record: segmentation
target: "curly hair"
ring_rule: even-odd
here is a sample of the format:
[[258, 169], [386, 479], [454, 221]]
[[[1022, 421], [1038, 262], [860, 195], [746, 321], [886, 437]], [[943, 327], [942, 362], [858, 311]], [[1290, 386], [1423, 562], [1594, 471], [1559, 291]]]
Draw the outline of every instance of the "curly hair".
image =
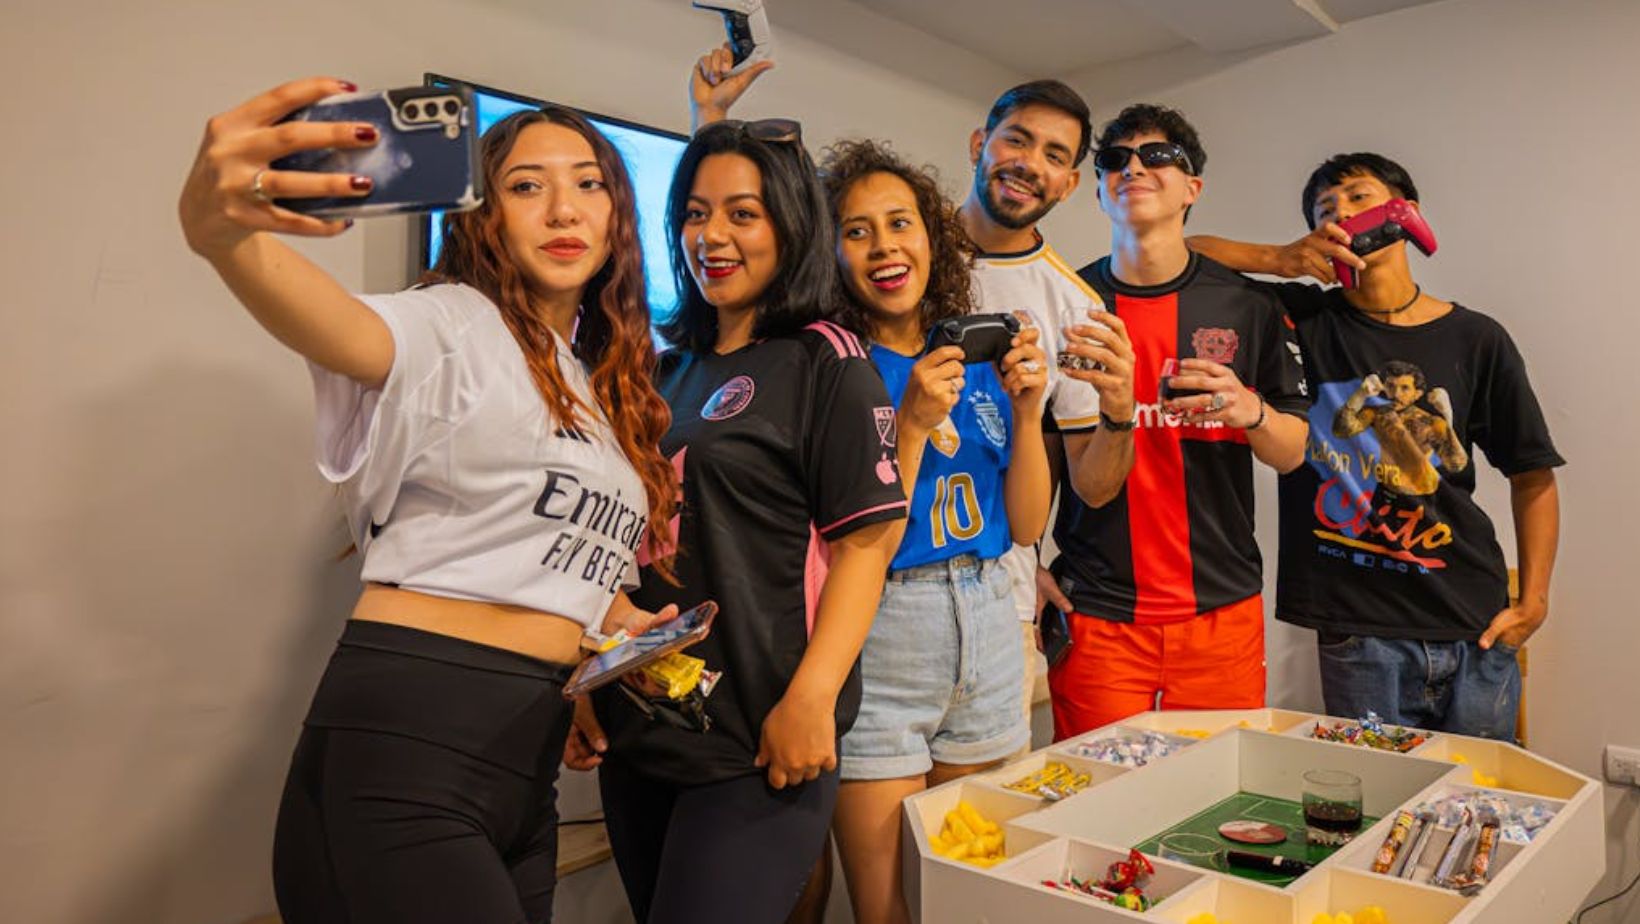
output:
[[[612, 216], [608, 230], [609, 258], [586, 284], [572, 351], [591, 368], [591, 387], [621, 449], [642, 480], [649, 508], [645, 543], [658, 573], [672, 581], [668, 525], [676, 507], [677, 472], [658, 447], [671, 422], [670, 409], [653, 384], [656, 357], [650, 334], [650, 320], [632, 184], [622, 159], [608, 140], [580, 114], [559, 106], [516, 112], [492, 126], [481, 139], [481, 160], [485, 189], [498, 188], [501, 168], [523, 131], [536, 123], [567, 127], [586, 139], [593, 150], [611, 200]], [[444, 244], [437, 262], [421, 282], [459, 282], [479, 290], [494, 303], [521, 350], [553, 424], [566, 429], [579, 429], [583, 414], [592, 414], [569, 388], [557, 363], [554, 337], [544, 320], [531, 308], [523, 275], [509, 256], [502, 237], [503, 214], [496, 197], [487, 197], [477, 209], [443, 215]]]
[[[976, 248], [964, 229], [954, 206], [942, 193], [933, 167], [914, 167], [883, 143], [871, 140], [847, 140], [826, 148], [820, 170], [835, 224], [841, 222], [843, 202], [855, 184], [870, 175], [885, 174], [899, 178], [912, 190], [929, 240], [931, 256], [927, 288], [919, 308], [921, 329], [925, 330], [942, 319], [970, 314], [973, 309], [971, 272]], [[872, 339], [875, 322], [870, 309], [845, 283], [846, 273], [839, 273], [836, 321], [866, 339]]]

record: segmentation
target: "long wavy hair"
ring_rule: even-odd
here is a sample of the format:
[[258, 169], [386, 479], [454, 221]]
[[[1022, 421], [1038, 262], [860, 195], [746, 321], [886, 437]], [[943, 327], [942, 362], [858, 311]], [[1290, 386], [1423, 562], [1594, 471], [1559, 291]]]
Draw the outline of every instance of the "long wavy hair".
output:
[[[931, 246], [927, 288], [919, 307], [919, 320], [923, 332], [944, 318], [966, 315], [973, 311], [971, 274], [976, 247], [965, 232], [954, 206], [941, 192], [933, 167], [914, 167], [885, 144], [870, 140], [845, 140], [826, 149], [820, 169], [835, 226], [842, 218], [843, 201], [856, 183], [869, 176], [883, 173], [902, 179], [912, 191]], [[839, 272], [836, 321], [864, 338], [873, 340], [876, 323], [869, 307], [846, 285], [847, 272]]]
[[658, 573], [672, 581], [668, 525], [676, 507], [677, 474], [658, 447], [672, 420], [668, 406], [653, 385], [655, 358], [632, 184], [622, 158], [606, 138], [580, 114], [560, 106], [516, 112], [493, 125], [481, 139], [482, 173], [488, 196], [477, 209], [444, 215], [442, 249], [436, 264], [422, 282], [460, 282], [490, 297], [519, 345], [553, 423], [562, 429], [580, 429], [584, 414], [594, 413], [575, 396], [557, 365], [555, 339], [545, 320], [532, 310], [524, 277], [509, 255], [502, 237], [503, 213], [495, 197], [501, 169], [522, 131], [543, 122], [568, 128], [585, 138], [592, 148], [613, 206], [608, 232], [609, 258], [585, 286], [572, 349], [591, 369], [591, 388], [622, 450], [643, 482], [649, 510], [645, 543]]

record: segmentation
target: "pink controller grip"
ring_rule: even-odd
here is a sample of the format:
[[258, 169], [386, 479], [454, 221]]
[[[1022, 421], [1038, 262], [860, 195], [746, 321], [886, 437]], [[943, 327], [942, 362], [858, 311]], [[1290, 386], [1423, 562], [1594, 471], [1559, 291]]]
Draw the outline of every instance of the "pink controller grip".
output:
[[[1400, 240], [1409, 240], [1426, 256], [1435, 253], [1437, 242], [1432, 230], [1417, 208], [1404, 199], [1396, 198], [1341, 222], [1340, 226], [1351, 235], [1350, 249], [1359, 256], [1364, 256]], [[1335, 259], [1333, 265], [1339, 282], [1346, 288], [1354, 288], [1358, 282], [1354, 267]]]

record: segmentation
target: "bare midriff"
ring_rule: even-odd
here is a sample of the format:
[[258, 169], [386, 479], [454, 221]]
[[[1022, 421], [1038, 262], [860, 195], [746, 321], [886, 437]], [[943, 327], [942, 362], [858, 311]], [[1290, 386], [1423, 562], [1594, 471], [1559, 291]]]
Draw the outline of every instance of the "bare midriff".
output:
[[507, 650], [548, 662], [575, 664], [580, 660], [583, 626], [567, 617], [518, 606], [448, 598], [368, 582], [353, 611], [352, 618], [394, 624]]

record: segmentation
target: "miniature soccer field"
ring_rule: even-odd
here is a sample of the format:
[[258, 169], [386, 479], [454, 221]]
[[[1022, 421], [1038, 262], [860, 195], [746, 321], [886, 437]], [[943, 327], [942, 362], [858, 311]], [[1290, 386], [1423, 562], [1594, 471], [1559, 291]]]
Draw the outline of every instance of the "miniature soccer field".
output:
[[[1386, 924], [1541, 924], [1569, 919], [1604, 873], [1604, 817], [1600, 784], [1511, 744], [1437, 733], [1405, 754], [1309, 737], [1316, 723], [1342, 720], [1312, 714], [1264, 709], [1145, 713], [1035, 752], [1015, 762], [925, 791], [904, 802], [905, 879], [914, 917], [929, 924], [1001, 924], [1007, 922], [1112, 924], [1143, 919], [1179, 924], [1212, 919], [1219, 924], [1312, 924], [1318, 915], [1379, 909]], [[1344, 771], [1361, 778], [1363, 827], [1351, 842], [1327, 855], [1310, 853], [1300, 803], [1304, 774], [1311, 770]], [[1199, 834], [1226, 848], [1305, 860], [1315, 865], [1297, 878], [1186, 865], [1160, 857], [1158, 839], [1172, 832]], [[977, 865], [939, 854], [933, 844], [949, 814], [964, 803], [1003, 833], [1002, 848]], [[1404, 846], [1406, 876], [1373, 872], [1374, 861], [1402, 810], [1435, 816], [1426, 840]], [[1148, 910], [1127, 910], [1109, 902], [1134, 846], [1154, 872], [1142, 886]], [[1264, 821], [1286, 828], [1288, 839], [1277, 846], [1235, 843], [1217, 834], [1220, 823], [1236, 819]], [[1488, 865], [1473, 866], [1480, 852], [1467, 832], [1470, 809], [1504, 817], [1509, 839], [1498, 836]], [[1034, 791], [1032, 781], [1051, 771], [1048, 762], [1061, 763], [1080, 787], [1066, 797]], [[1482, 870], [1479, 887], [1461, 893], [1449, 872]], [[1168, 736], [1168, 746], [1147, 750], [1140, 745], [1148, 732]]]
[[[1231, 849], [1268, 856], [1278, 856], [1317, 864], [1333, 854], [1336, 849], [1307, 846], [1301, 802], [1244, 792], [1238, 793], [1135, 845], [1141, 852], [1154, 857], [1162, 856], [1160, 842], [1163, 837], [1176, 833], [1196, 834], [1216, 841], [1220, 849]], [[1276, 844], [1247, 844], [1224, 838], [1218, 830], [1222, 823], [1243, 819], [1273, 823], [1286, 829], [1288, 839]], [[1281, 887], [1293, 882], [1297, 876], [1249, 869], [1230, 869], [1228, 874]], [[1379, 819], [1364, 814], [1361, 828], [1363, 832], [1373, 827]]]

